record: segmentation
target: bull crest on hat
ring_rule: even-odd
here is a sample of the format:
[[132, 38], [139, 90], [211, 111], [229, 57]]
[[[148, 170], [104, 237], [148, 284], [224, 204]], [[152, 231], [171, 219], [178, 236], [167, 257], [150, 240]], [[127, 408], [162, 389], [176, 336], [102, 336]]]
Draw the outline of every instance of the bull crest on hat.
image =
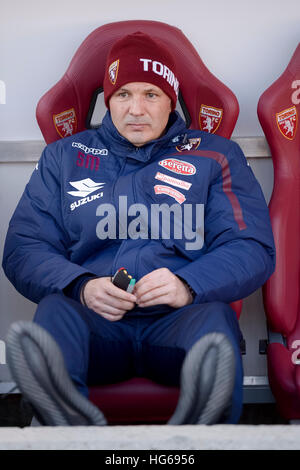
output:
[[115, 84], [117, 79], [119, 64], [119, 60], [117, 60], [110, 64], [108, 71], [110, 81], [114, 86]]

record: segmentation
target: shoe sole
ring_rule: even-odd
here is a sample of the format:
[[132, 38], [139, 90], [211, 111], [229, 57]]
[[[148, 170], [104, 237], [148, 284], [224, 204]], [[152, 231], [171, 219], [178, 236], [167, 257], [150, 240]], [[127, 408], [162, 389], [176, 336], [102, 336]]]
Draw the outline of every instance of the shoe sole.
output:
[[7, 362], [12, 376], [18, 387], [24, 396], [30, 403], [39, 421], [48, 426], [92, 425], [96, 426], [107, 425], [106, 420], [102, 412], [84, 397], [75, 387], [66, 369], [63, 356], [57, 344], [47, 331], [38, 325], [32, 322], [19, 321], [12, 324], [7, 335]]
[[180, 387], [180, 394], [177, 406], [173, 415], [167, 423], [171, 425], [190, 424], [215, 424], [219, 422], [230, 405], [235, 381], [235, 358], [232, 346], [226, 337], [220, 333], [210, 333], [199, 339], [187, 354], [184, 361], [181, 372]]

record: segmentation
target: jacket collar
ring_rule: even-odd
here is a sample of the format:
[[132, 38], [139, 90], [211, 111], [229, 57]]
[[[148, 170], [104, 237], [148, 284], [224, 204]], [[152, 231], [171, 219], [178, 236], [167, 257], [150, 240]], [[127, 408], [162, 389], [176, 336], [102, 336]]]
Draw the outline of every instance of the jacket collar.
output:
[[114, 153], [118, 153], [120, 157], [132, 158], [139, 161], [145, 162], [149, 160], [160, 150], [162, 146], [173, 146], [174, 144], [173, 139], [177, 138], [179, 142], [184, 138], [184, 134], [187, 130], [184, 121], [176, 111], [171, 113], [167, 127], [167, 131], [163, 136], [148, 143], [141, 147], [137, 147], [130, 143], [127, 139], [120, 135], [111, 119], [110, 113], [108, 110], [98, 131], [108, 147], [110, 142], [113, 147]]

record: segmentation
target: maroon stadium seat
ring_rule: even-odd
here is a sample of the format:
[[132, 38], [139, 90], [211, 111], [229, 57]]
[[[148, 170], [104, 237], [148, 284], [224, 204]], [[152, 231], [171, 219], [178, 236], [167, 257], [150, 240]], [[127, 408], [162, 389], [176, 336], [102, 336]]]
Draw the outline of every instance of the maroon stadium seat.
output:
[[300, 277], [300, 132], [298, 123], [300, 108], [300, 43], [283, 74], [261, 95], [258, 105], [258, 116], [270, 148], [274, 167], [274, 185], [269, 208], [275, 240], [277, 257], [275, 272], [267, 282], [263, 289], [265, 309], [270, 332], [267, 353], [269, 382], [280, 413], [285, 419], [300, 419], [300, 365], [296, 363], [300, 360], [300, 320], [299, 299]]
[[[236, 123], [239, 112], [238, 102], [234, 94], [207, 69], [193, 46], [180, 30], [162, 22], [135, 20], [108, 24], [95, 29], [84, 41], [78, 49], [64, 75], [40, 100], [37, 107], [37, 121], [47, 144], [64, 137], [77, 133], [93, 126], [91, 118], [98, 94], [102, 91], [106, 58], [109, 49], [114, 42], [124, 35], [138, 31], [142, 31], [163, 41], [174, 54], [178, 63], [178, 77], [180, 84], [180, 103], [188, 127], [207, 131], [230, 138]], [[109, 423], [158, 422], [166, 422], [172, 414], [176, 406], [179, 394], [179, 388], [163, 386], [145, 378], [133, 378], [126, 382], [90, 388], [90, 398], [104, 413]], [[239, 317], [241, 312], [242, 302], [238, 301], [231, 304]]]

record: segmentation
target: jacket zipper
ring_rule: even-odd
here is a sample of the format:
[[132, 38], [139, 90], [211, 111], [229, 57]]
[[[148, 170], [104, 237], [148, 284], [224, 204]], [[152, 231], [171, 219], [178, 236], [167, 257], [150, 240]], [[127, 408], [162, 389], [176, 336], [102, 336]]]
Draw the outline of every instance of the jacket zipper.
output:
[[[136, 255], [135, 270], [134, 277], [137, 278], [138, 271], [138, 267], [140, 256], [140, 248], [138, 248], [137, 251]], [[134, 199], [134, 202], [137, 203], [136, 183], [136, 181], [135, 183], [136, 173], [134, 173], [133, 176], [132, 183]]]
[[[113, 261], [111, 269], [111, 277], [114, 276], [115, 272], [116, 272], [117, 268], [116, 268], [119, 255], [121, 249], [125, 240], [124, 239], [121, 243]], [[118, 175], [114, 182], [112, 190], [113, 202], [116, 203], [115, 199], [115, 195], [114, 191], [117, 180], [120, 177], [124, 170], [126, 165], [126, 159], [125, 157], [123, 166], [122, 166]]]

